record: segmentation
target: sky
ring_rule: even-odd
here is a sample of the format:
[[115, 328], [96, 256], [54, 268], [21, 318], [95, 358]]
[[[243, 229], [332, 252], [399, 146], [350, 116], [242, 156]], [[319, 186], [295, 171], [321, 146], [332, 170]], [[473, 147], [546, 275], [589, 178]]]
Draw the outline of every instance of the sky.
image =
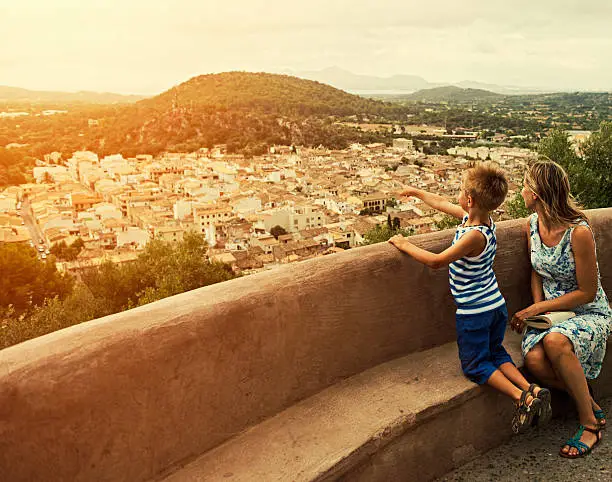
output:
[[464, 1], [325, 0], [0, 0], [0, 84], [38, 90], [87, 90], [150, 95], [160, 93], [197, 75], [234, 70], [275, 72], [319, 70], [334, 66], [356, 73], [385, 77], [397, 74], [419, 75], [431, 82], [457, 82], [462, 80], [563, 90], [612, 90], [612, 2], [601, 0], [513, 0]]

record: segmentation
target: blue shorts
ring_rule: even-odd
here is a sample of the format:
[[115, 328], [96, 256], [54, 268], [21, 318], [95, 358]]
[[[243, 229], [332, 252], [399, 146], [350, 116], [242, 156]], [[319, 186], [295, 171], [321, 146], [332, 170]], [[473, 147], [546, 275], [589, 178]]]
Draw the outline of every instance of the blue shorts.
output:
[[459, 355], [463, 372], [467, 378], [480, 385], [485, 384], [493, 373], [503, 364], [508, 362], [513, 363], [512, 359], [502, 345], [508, 318], [507, 309], [505, 304], [495, 309], [482, 313], [469, 315], [461, 314], [456, 314], [457, 341], [459, 350]]

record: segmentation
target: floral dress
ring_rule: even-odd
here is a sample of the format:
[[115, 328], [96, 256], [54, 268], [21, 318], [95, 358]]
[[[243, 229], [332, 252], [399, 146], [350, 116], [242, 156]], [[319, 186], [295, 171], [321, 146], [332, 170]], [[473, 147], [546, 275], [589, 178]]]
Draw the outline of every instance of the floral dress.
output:
[[[605, 354], [607, 340], [612, 330], [612, 311], [600, 281], [598, 266], [598, 290], [595, 298], [592, 302], [573, 308], [576, 316], [545, 330], [528, 328], [523, 337], [522, 344], [523, 357], [549, 333], [554, 332], [563, 334], [572, 342], [574, 351], [582, 366], [587, 379], [594, 379], [599, 375]], [[567, 229], [557, 246], [548, 247], [540, 239], [537, 214], [533, 214], [530, 219], [530, 255], [532, 267], [542, 278], [545, 300], [553, 299], [578, 289], [574, 257], [571, 245], [571, 238], [574, 226]], [[589, 226], [583, 220], [578, 224]]]

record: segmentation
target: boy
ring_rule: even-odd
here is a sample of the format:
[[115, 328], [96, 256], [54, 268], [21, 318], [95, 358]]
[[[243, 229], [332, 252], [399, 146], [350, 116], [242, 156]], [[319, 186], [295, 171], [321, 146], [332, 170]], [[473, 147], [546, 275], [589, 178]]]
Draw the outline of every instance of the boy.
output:
[[492, 267], [496, 251], [495, 225], [490, 215], [505, 199], [508, 187], [504, 172], [493, 164], [487, 162], [470, 169], [465, 173], [457, 205], [451, 203], [442, 197], [414, 188], [406, 188], [400, 196], [414, 196], [438, 210], [462, 220], [462, 224], [458, 226], [451, 246], [441, 253], [436, 254], [417, 247], [399, 234], [388, 241], [401, 251], [434, 269], [449, 265], [449, 277], [451, 292], [457, 306], [456, 318], [457, 340], [462, 369], [467, 378], [480, 385], [487, 384], [513, 399], [517, 405], [512, 425], [514, 433], [523, 433], [531, 424], [534, 416], [538, 414], [538, 424], [550, 420], [550, 392], [528, 382], [517, 369], [502, 344], [508, 317], [505, 301], [499, 290]]

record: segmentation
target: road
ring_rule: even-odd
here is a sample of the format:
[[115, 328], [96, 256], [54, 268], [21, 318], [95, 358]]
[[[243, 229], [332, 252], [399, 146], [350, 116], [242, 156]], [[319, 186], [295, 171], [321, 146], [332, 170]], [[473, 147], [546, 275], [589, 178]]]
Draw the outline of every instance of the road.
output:
[[31, 210], [31, 206], [29, 200], [25, 199], [22, 203], [22, 205], [20, 213], [25, 225], [29, 232], [35, 246], [36, 247], [42, 242], [46, 249], [50, 248], [45, 243], [42, 231], [35, 221]]

